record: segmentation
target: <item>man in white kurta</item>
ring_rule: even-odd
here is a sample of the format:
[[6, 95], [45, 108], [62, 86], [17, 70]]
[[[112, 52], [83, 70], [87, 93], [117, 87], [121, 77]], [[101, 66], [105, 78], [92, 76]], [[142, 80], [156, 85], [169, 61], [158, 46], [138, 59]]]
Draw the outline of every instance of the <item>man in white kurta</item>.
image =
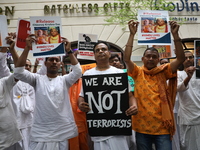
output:
[[192, 53], [188, 51], [185, 52], [185, 57], [186, 59], [184, 63], [184, 71], [179, 71], [178, 74], [178, 88], [177, 88], [179, 99], [179, 103], [178, 118], [180, 129], [180, 138], [181, 150], [200, 150], [200, 98], [200, 80], [196, 79], [194, 71], [195, 71], [194, 62], [194, 57]]
[[69, 99], [68, 90], [71, 85], [80, 77], [81, 72], [80, 65], [78, 64], [73, 66], [73, 70], [70, 74], [63, 76], [58, 76], [55, 78], [49, 79], [46, 75], [42, 75], [36, 74], [29, 72], [22, 67], [15, 68], [15, 77], [18, 79], [28, 83], [35, 88], [36, 102], [34, 116], [34, 120], [32, 128], [31, 133], [30, 141], [41, 142], [49, 142], [56, 141], [56, 142], [71, 138], [77, 135], [77, 128], [75, 124], [74, 119], [71, 108], [71, 105]]
[[[22, 138], [19, 130], [18, 129], [16, 120], [14, 112], [12, 107], [10, 93], [11, 90], [15, 84], [14, 76], [12, 75], [7, 76], [9, 77], [5, 77], [0, 79], [0, 149], [3, 150], [9, 147], [17, 142], [21, 140], [21, 138]], [[0, 62], [0, 68], [1, 75], [3, 75], [2, 68], [6, 67], [1, 65], [2, 64], [4, 63]], [[1, 61], [6, 61], [2, 58], [6, 57], [6, 54], [2, 54], [0, 60]]]
[[[94, 150], [101, 150], [105, 149], [105, 150], [110, 147], [111, 149], [112, 150], [129, 150], [129, 145], [127, 139], [128, 136], [95, 136], [91, 136], [91, 138], [94, 143]], [[104, 71], [98, 71], [96, 68], [96, 67], [86, 71], [83, 76], [91, 75], [95, 75], [112, 74], [117, 73], [121, 73], [125, 72], [121, 69], [115, 68], [117, 67], [110, 66], [110, 68]], [[84, 94], [82, 89], [80, 95], [82, 97], [84, 97]], [[108, 146], [109, 145], [111, 146]]]
[[16, 78], [33, 86], [35, 90], [36, 101], [35, 102], [34, 118], [33, 123], [31, 130], [30, 143], [29, 150], [64, 150], [68, 149], [68, 139], [77, 136], [78, 133], [76, 124], [75, 123], [73, 115], [69, 98], [68, 90], [70, 86], [78, 80], [81, 76], [82, 71], [80, 65], [75, 57], [69, 50], [70, 49], [68, 40], [63, 37], [63, 42], [65, 42], [65, 48], [69, 55], [72, 65], [72, 72], [66, 75], [62, 76], [58, 76], [58, 70], [60, 67], [60, 57], [52, 57], [46, 58], [45, 64], [47, 67], [47, 75], [41, 75], [32, 73], [24, 69], [25, 61], [32, 44], [33, 40], [30, 35], [27, 39], [27, 45], [25, 49], [19, 59], [16, 66], [14, 73]]
[[[29, 139], [31, 126], [32, 126], [33, 114], [35, 102], [35, 92], [32, 86], [31, 86], [27, 83], [20, 81], [18, 81], [15, 85], [11, 91], [11, 100], [14, 111], [16, 118], [18, 126], [22, 135], [22, 141], [19, 141], [20, 146], [24, 149], [22, 150], [28, 150]], [[7, 66], [6, 61], [6, 57], [7, 53], [0, 53], [0, 58], [1, 58], [0, 62], [1, 76], [1, 77], [5, 77], [11, 75], [9, 68]], [[25, 69], [31, 71], [31, 64], [30, 60], [27, 60]]]

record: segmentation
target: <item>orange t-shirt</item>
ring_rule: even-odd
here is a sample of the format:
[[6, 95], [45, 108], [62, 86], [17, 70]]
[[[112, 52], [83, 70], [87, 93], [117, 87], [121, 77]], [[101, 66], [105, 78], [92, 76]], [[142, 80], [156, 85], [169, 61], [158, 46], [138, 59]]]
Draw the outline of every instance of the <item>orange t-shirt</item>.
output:
[[[135, 83], [135, 87], [134, 96], [136, 97], [138, 105], [138, 114], [132, 116], [132, 128], [137, 132], [147, 134], [156, 135], [169, 134], [169, 131], [163, 125], [161, 111], [161, 100], [159, 95], [159, 91], [157, 77], [156, 75], [150, 75], [146, 74], [142, 68], [143, 67], [136, 66], [134, 63], [134, 69], [132, 73], [129, 72], [129, 75], [134, 79]], [[163, 80], [167, 81], [169, 78], [176, 77], [177, 73], [173, 74], [172, 73], [170, 65], [169, 63], [168, 66], [161, 72], [159, 73], [165, 74], [162, 76], [164, 76]]]

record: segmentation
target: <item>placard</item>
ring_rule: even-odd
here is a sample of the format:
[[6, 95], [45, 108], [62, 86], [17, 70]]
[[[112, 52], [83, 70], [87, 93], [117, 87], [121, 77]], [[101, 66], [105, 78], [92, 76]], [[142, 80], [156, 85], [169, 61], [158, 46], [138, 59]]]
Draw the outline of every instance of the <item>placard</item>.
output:
[[128, 84], [128, 80], [127, 73], [119, 73], [115, 74], [108, 74], [98, 75], [84, 76], [82, 77], [83, 85], [84, 97], [85, 101], [89, 103], [89, 107], [92, 109], [87, 113], [87, 120], [88, 128], [90, 136], [99, 136], [122, 135], [131, 135], [132, 133], [131, 116], [126, 116], [125, 112], [129, 107]]
[[94, 60], [94, 56], [93, 49], [94, 45], [97, 43], [98, 37], [97, 35], [93, 34], [91, 34], [79, 33], [78, 43], [78, 47], [79, 53], [77, 56], [78, 59], [81, 59]]
[[169, 18], [168, 11], [144, 10], [139, 10], [138, 13], [138, 19], [139, 23], [138, 30], [138, 45], [171, 45], [171, 36], [169, 22]]
[[48, 17], [50, 16], [44, 17], [39, 16], [35, 17], [30, 17], [31, 31], [31, 33], [35, 33], [36, 43], [33, 43], [32, 47], [33, 49], [33, 57], [44, 57], [61, 56], [65, 55], [65, 52], [64, 45], [61, 41], [62, 33], [61, 18], [57, 16], [53, 17]]
[[[21, 51], [23, 51], [26, 45], [26, 38], [30, 35], [31, 31], [30, 26], [30, 21], [29, 21], [19, 18], [18, 20], [18, 24], [16, 34], [16, 40], [15, 49]], [[32, 48], [31, 51], [29, 52], [32, 52]]]

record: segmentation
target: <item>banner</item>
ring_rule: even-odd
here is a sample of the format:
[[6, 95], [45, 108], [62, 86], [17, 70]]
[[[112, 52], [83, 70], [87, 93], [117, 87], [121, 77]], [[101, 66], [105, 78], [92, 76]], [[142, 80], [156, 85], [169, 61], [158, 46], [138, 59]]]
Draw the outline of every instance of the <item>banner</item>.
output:
[[8, 32], [7, 19], [5, 15], [0, 15], [0, 47], [9, 47], [9, 45], [7, 43], [6, 39], [4, 39], [8, 36]]
[[33, 43], [32, 47], [33, 49], [33, 57], [44, 57], [61, 56], [65, 55], [64, 43], [61, 43], [61, 32], [62, 34], [61, 18], [56, 16], [57, 17], [44, 17], [38, 16], [36, 17], [30, 17], [31, 31], [31, 33], [35, 33], [36, 43]]
[[81, 59], [94, 60], [94, 56], [93, 49], [94, 45], [96, 44], [98, 39], [97, 40], [97, 35], [91, 34], [89, 34], [79, 33], [78, 43], [78, 47], [79, 53], [77, 56], [78, 59]]
[[153, 11], [147, 10], [139, 10], [138, 13], [138, 19], [139, 23], [138, 30], [138, 45], [171, 45], [171, 36], [169, 23], [169, 18], [168, 11], [161, 11], [151, 10]]
[[91, 136], [99, 136], [122, 135], [131, 135], [132, 133], [131, 116], [126, 116], [125, 112], [129, 107], [128, 83], [128, 80], [127, 73], [120, 73], [116, 74], [107, 74], [99, 75], [83, 76], [82, 78], [83, 84], [84, 98], [87, 103], [89, 103], [89, 107], [92, 109], [87, 113], [87, 123], [90, 137]]

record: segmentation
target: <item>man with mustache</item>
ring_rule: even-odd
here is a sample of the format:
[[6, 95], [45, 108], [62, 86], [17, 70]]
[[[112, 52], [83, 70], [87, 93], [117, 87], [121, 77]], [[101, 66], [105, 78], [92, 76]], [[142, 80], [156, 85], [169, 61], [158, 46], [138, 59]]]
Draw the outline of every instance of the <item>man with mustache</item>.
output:
[[58, 71], [61, 66], [61, 61], [59, 56], [54, 56], [46, 58], [45, 65], [47, 69], [46, 75], [41, 75], [29, 72], [24, 69], [25, 64], [28, 53], [32, 45], [32, 42], [35, 42], [35, 38], [31, 37], [34, 35], [30, 35], [26, 40], [26, 46], [16, 65], [14, 76], [18, 79], [28, 83], [34, 87], [36, 96], [35, 105], [34, 118], [32, 127], [31, 132], [29, 148], [31, 150], [64, 150], [68, 149], [68, 139], [77, 136], [77, 127], [75, 123], [73, 115], [69, 98], [68, 90], [70, 86], [76, 82], [82, 75], [82, 71], [80, 65], [78, 61], [71, 50], [71, 44], [66, 38], [62, 38], [62, 42], [64, 43], [66, 53], [68, 53], [71, 61], [72, 67], [72, 72], [66, 75], [62, 76], [58, 76]]
[[199, 141], [200, 127], [200, 80], [196, 78], [194, 73], [195, 69], [194, 64], [194, 57], [192, 52], [190, 51], [185, 51], [185, 60], [183, 64], [184, 68], [184, 70], [178, 72], [178, 85], [177, 89], [178, 91], [177, 93], [179, 97], [179, 101], [178, 120], [180, 128], [180, 145], [182, 150], [199, 150], [200, 148], [200, 144], [199, 146], [200, 140]]
[[[121, 69], [119, 69], [110, 65], [109, 62], [110, 54], [111, 56], [110, 48], [109, 44], [105, 42], [99, 41], [99, 42], [95, 44], [93, 49], [94, 55], [96, 62], [97, 66], [91, 69], [86, 71], [83, 76], [92, 75], [98, 75], [123, 73], [124, 71]], [[91, 136], [91, 138], [94, 143], [94, 150], [129, 150], [129, 144], [126, 137], [128, 136], [121, 135], [115, 136], [117, 135], [114, 136]], [[129, 100], [128, 98], [129, 103], [129, 107], [125, 112], [127, 116], [137, 114], [137, 105], [136, 100], [133, 95], [131, 91], [129, 86]], [[80, 94], [78, 101], [79, 101], [79, 109], [84, 112], [89, 112], [91, 108], [90, 108], [88, 103], [85, 102], [84, 96], [83, 89]]]
[[[136, 65], [131, 59], [134, 37], [136, 33], [139, 22], [135, 22], [133, 19], [128, 22], [130, 33], [126, 46], [124, 56], [124, 60], [127, 66], [129, 75], [134, 79], [135, 83], [135, 87], [134, 94], [137, 100], [138, 104], [138, 114], [132, 117], [132, 122], [133, 128], [136, 132], [136, 138], [137, 150], [147, 150], [151, 149], [153, 142], [155, 145], [157, 150], [171, 150], [172, 146], [171, 139], [175, 131], [175, 126], [174, 122], [173, 109], [176, 93], [176, 84], [177, 70], [179, 66], [183, 63], [184, 59], [184, 53], [182, 45], [181, 40], [178, 33], [179, 29], [179, 25], [174, 21], [170, 21], [171, 31], [173, 37], [176, 50], [176, 59], [170, 63], [158, 66], [159, 60], [159, 55], [158, 50], [153, 47], [146, 49], [143, 54], [142, 60], [144, 65], [141, 67]], [[169, 78], [169, 83], [167, 86], [167, 81]]]

